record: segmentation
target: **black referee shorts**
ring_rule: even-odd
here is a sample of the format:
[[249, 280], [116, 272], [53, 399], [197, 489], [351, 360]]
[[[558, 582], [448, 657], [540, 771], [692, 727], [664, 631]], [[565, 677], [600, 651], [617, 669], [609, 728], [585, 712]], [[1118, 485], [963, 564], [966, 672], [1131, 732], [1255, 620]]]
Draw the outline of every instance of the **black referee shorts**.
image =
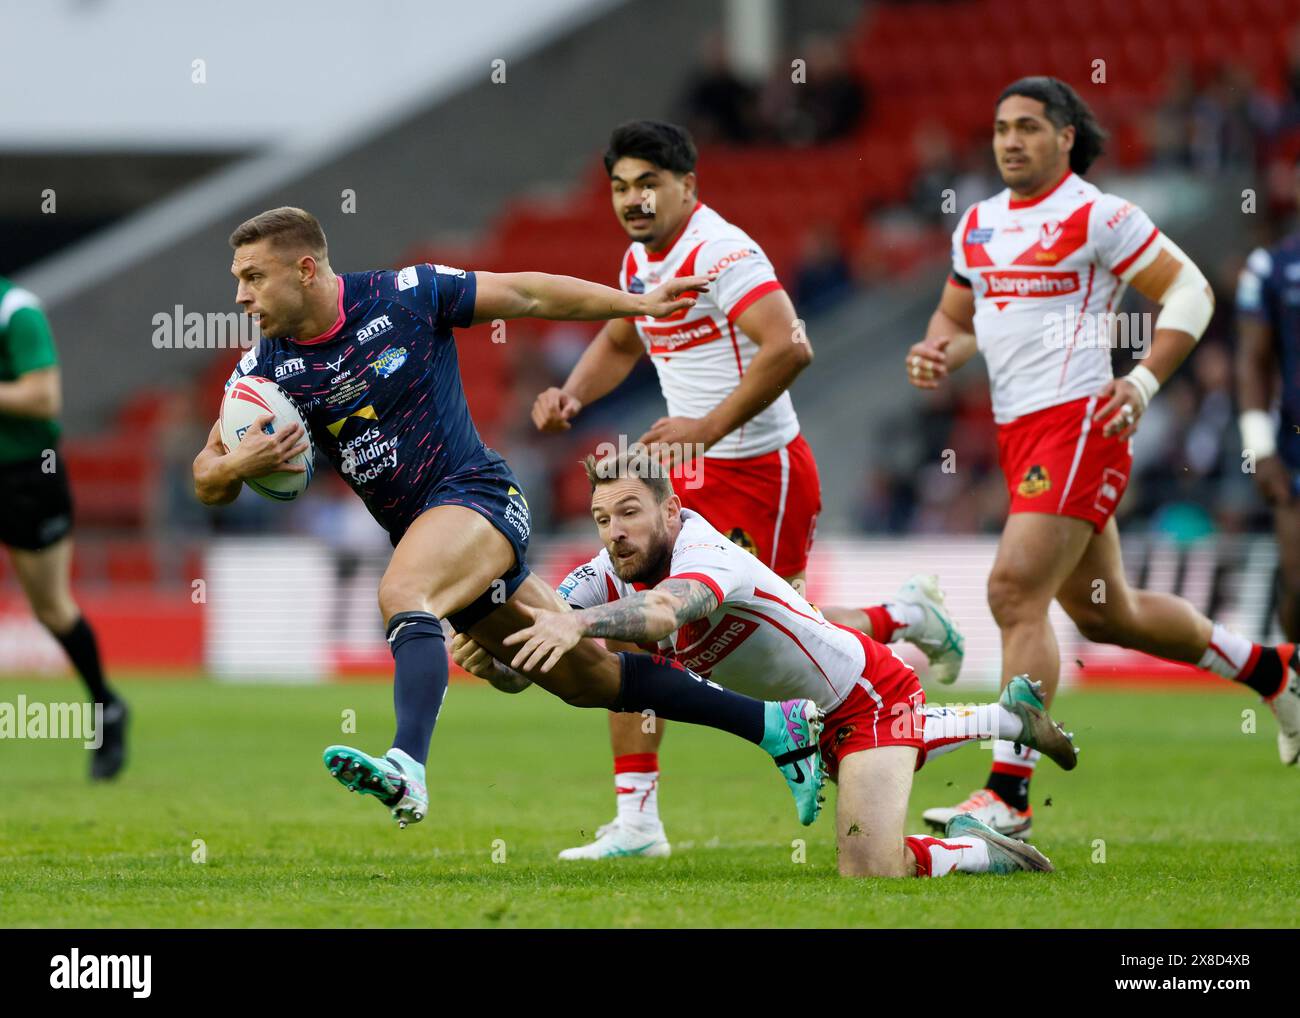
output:
[[72, 502], [66, 472], [56, 456], [54, 462], [59, 465], [52, 472], [42, 469], [47, 460], [39, 459], [0, 464], [0, 544], [23, 550], [38, 551], [54, 544], [71, 532], [73, 519]]

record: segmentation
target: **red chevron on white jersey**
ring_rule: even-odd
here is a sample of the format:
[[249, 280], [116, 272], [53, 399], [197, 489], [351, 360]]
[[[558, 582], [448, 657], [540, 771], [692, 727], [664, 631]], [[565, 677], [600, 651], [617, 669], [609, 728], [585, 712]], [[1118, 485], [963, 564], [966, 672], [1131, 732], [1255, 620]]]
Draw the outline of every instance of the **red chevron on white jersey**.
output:
[[988, 365], [995, 418], [1001, 424], [1036, 411], [1098, 393], [1112, 376], [1106, 323], [1121, 301], [1126, 285], [1121, 275], [1158, 235], [1155, 227], [1141, 209], [1069, 172], [1052, 190], [1033, 200], [1016, 199], [1008, 189], [967, 209], [953, 235], [954, 281], [971, 285], [975, 305], [974, 326], [978, 346]]
[[[642, 243], [632, 243], [623, 260], [619, 285], [628, 292], [648, 292], [671, 278], [699, 274], [718, 274], [707, 292], [685, 294], [696, 298], [696, 304], [659, 320], [643, 316], [633, 321], [656, 369], [670, 416], [703, 418], [738, 386], [759, 348], [737, 323], [752, 303], [781, 288], [769, 259], [751, 237], [700, 202], [665, 251], [649, 252]], [[784, 392], [761, 411], [709, 449], [708, 456], [730, 459], [757, 457], [785, 447], [799, 434], [799, 426], [789, 394]]]

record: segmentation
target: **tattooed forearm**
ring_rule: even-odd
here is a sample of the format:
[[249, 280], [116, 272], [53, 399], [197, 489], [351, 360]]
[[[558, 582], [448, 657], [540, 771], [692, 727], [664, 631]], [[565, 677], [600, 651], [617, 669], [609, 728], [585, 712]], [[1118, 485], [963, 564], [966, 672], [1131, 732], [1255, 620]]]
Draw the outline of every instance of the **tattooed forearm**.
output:
[[616, 601], [581, 611], [585, 635], [638, 643], [656, 641], [665, 637], [687, 622], [703, 617], [716, 608], [718, 600], [705, 584], [691, 580], [669, 579], [651, 591], [641, 591]]
[[717, 598], [709, 587], [699, 581], [682, 579], [667, 579], [655, 589], [672, 595], [678, 601], [674, 612], [676, 628], [686, 623], [706, 616], [718, 606]]
[[665, 619], [665, 614], [653, 591], [642, 591], [616, 601], [580, 611], [586, 636], [604, 637], [632, 642], [644, 642], [661, 639], [668, 632], [659, 632]]

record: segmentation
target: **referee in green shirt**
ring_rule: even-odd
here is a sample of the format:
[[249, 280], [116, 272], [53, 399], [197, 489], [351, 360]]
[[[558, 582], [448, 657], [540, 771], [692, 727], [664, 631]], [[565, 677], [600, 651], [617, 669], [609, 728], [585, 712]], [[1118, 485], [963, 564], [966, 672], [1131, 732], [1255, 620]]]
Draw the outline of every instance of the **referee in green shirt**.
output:
[[109, 688], [103, 675], [95, 635], [73, 598], [70, 590], [72, 506], [66, 471], [58, 454], [61, 390], [57, 355], [50, 326], [34, 295], [0, 277], [0, 544], [7, 546], [19, 581], [37, 618], [60, 643], [95, 702], [103, 705], [102, 743], [91, 759], [91, 778], [113, 778], [125, 763], [126, 704]]

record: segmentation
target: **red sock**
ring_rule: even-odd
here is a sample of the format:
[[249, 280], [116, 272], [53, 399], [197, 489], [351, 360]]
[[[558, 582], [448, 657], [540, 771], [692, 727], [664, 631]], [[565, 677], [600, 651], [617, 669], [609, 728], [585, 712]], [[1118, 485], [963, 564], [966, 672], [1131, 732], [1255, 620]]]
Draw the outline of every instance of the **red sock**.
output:
[[916, 877], [930, 877], [932, 864], [929, 844], [933, 839], [922, 836], [907, 836], [904, 840], [906, 847], [911, 851], [916, 863]]
[[629, 772], [634, 773], [656, 773], [659, 769], [656, 752], [618, 755], [614, 757], [614, 771], [616, 775]]
[[871, 637], [879, 643], [888, 643], [892, 642], [895, 630], [899, 627], [883, 604], [868, 607], [861, 609], [869, 618], [872, 628]]

